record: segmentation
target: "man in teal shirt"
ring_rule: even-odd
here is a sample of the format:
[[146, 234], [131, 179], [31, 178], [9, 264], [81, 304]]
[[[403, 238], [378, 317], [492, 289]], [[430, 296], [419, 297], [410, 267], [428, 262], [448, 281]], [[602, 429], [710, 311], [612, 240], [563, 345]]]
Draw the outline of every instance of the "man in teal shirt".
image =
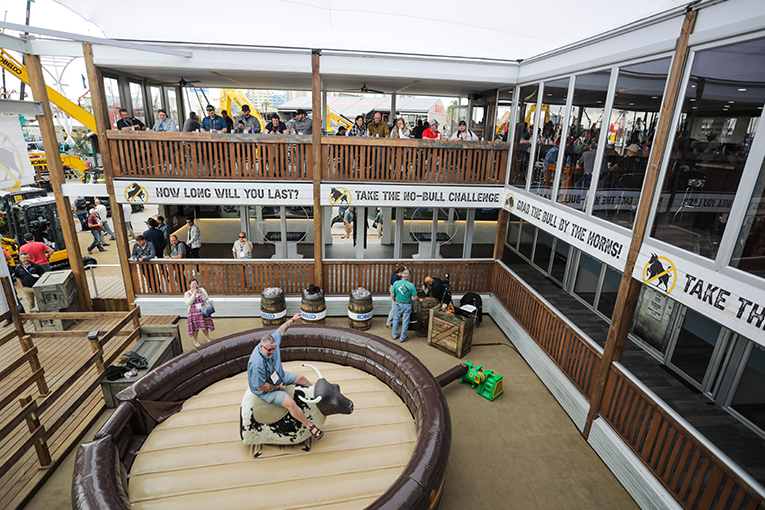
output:
[[393, 302], [394, 312], [392, 330], [392, 335], [393, 339], [399, 339], [398, 329], [400, 321], [403, 317], [403, 321], [401, 328], [400, 341], [403, 342], [407, 339], [406, 335], [412, 310], [412, 299], [417, 299], [423, 301], [417, 295], [417, 291], [414, 285], [409, 281], [410, 275], [410, 270], [405, 270], [401, 275], [401, 279], [395, 282], [391, 289], [391, 295]]

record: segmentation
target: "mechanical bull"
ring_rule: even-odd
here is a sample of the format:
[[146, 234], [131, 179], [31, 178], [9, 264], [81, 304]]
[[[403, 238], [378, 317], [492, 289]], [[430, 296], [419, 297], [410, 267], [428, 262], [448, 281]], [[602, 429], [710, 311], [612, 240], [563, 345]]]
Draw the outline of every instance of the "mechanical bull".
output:
[[[246, 445], [266, 444], [287, 445], [300, 443], [312, 436], [308, 429], [290, 415], [286, 408], [279, 405], [267, 403], [251, 392], [248, 387], [243, 397], [240, 410], [240, 435]], [[330, 384], [315, 366], [303, 364], [315, 371], [319, 379], [314, 386], [308, 387], [290, 385], [285, 389], [293, 398], [311, 423], [322, 429], [327, 416], [335, 414], [351, 414], [353, 410], [353, 402], [342, 394], [338, 384]]]

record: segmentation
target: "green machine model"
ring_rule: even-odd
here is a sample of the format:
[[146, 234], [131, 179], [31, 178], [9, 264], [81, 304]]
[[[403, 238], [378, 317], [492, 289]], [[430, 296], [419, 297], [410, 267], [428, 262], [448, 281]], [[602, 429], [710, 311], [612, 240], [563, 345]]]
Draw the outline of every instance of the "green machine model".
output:
[[503, 393], [503, 376], [500, 374], [495, 374], [491, 369], [483, 370], [481, 366], [477, 366], [466, 360], [464, 364], [468, 368], [467, 372], [460, 378], [460, 382], [465, 382], [470, 383], [472, 388], [477, 388], [477, 393], [490, 401], [494, 401], [497, 397]]

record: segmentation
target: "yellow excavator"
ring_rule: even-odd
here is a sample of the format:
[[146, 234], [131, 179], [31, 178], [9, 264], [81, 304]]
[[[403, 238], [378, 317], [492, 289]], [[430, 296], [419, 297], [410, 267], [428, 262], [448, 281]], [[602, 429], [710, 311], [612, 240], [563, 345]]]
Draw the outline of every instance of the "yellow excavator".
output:
[[[92, 132], [97, 132], [96, 127], [95, 120], [92, 114], [75, 104], [58, 92], [50, 87], [46, 86], [49, 100], [67, 114], [84, 125]], [[0, 48], [0, 64], [6, 70], [23, 82], [28, 85], [30, 84], [28, 74], [25, 66], [13, 57], [6, 51]]]
[[261, 132], [265, 132], [266, 120], [261, 113], [239, 90], [231, 89], [223, 89], [221, 93], [220, 104], [220, 110], [226, 110], [231, 117], [234, 118], [239, 115], [234, 115], [231, 109], [231, 103], [233, 102], [240, 111], [245, 104], [249, 106], [251, 115], [255, 117], [259, 122], [261, 127]]

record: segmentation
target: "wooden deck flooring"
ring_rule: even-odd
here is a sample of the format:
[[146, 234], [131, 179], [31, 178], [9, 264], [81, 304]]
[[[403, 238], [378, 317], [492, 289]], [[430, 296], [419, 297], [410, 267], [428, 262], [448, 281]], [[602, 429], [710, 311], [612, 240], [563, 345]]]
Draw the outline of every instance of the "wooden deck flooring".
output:
[[[32, 396], [41, 409], [38, 418], [47, 431], [59, 427], [46, 441], [50, 451], [52, 463], [48, 468], [41, 468], [34, 447], [28, 449], [12, 467], [0, 477], [0, 508], [7, 509], [21, 508], [37, 487], [43, 483], [53, 469], [79, 441], [82, 435], [95, 420], [104, 408], [99, 375], [94, 364], [76, 377], [73, 383], [69, 380], [94, 355], [90, 343], [86, 338], [88, 332], [93, 330], [108, 331], [118, 323], [120, 319], [104, 317], [78, 321], [64, 335], [48, 334], [39, 337], [32, 333], [32, 324], [28, 321], [25, 327], [32, 336], [50, 393], [61, 392], [54, 402], [46, 402], [49, 397], [42, 396], [34, 382], [23, 392]], [[24, 421], [0, 439], [0, 458], [4, 465], [14, 451], [30, 439], [30, 432]], [[25, 363], [11, 374], [0, 380], [0, 398], [5, 400], [17, 386], [33, 374], [29, 363]], [[0, 372], [24, 353], [18, 340], [15, 338], [0, 347]], [[129, 323], [123, 330], [123, 334], [114, 337], [103, 347], [105, 360], [115, 352], [125, 340], [132, 328]], [[0, 428], [5, 426], [19, 413], [18, 397], [13, 397], [11, 403], [0, 411]], [[149, 316], [140, 318], [141, 325], [165, 325], [178, 323], [179, 318], [175, 316]], [[10, 332], [11, 328], [5, 328], [0, 334]], [[73, 410], [69, 412], [71, 406], [78, 403]], [[72, 332], [82, 332], [74, 336]]]

